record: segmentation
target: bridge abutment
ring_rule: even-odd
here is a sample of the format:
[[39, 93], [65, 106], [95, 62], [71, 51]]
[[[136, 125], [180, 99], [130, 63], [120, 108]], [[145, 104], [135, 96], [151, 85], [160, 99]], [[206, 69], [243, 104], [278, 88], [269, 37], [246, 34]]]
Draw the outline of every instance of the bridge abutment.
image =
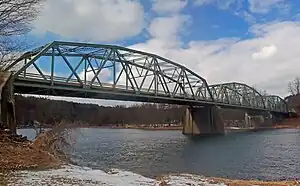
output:
[[190, 107], [185, 110], [185, 112], [183, 120], [183, 134], [186, 135], [191, 135], [195, 136], [208, 135], [220, 134], [224, 134], [224, 124], [220, 111], [220, 109], [215, 106], [205, 106], [201, 107]]
[[10, 130], [12, 134], [16, 134], [16, 126], [15, 107], [15, 102], [13, 90], [13, 86], [11, 80], [10, 82], [11, 74], [12, 73], [6, 72], [0, 72], [0, 90], [1, 108], [0, 106], [1, 123], [5, 129], [10, 129]]

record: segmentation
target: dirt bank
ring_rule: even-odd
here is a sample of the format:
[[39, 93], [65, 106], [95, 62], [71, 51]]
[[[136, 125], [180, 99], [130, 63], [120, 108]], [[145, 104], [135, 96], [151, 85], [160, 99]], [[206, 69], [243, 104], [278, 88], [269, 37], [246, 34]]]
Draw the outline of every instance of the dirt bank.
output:
[[57, 158], [49, 152], [38, 148], [35, 144], [29, 141], [18, 142], [12, 139], [4, 139], [0, 136], [0, 150], [0, 170], [4, 171], [13, 170], [35, 169], [37, 168], [41, 169], [54, 168], [60, 166], [63, 162]]
[[294, 118], [292, 119], [287, 119], [285, 120], [281, 123], [274, 125], [274, 127], [272, 128], [279, 129], [288, 128], [292, 128], [296, 129], [294, 128], [300, 129], [300, 119], [298, 118]]
[[62, 135], [65, 130], [60, 124], [58, 126], [46, 132], [41, 134], [36, 140], [32, 142], [21, 136], [12, 136], [9, 132], [5, 131], [0, 131], [0, 169], [3, 173], [3, 171], [14, 170], [37, 169], [42, 169], [57, 168], [67, 162], [67, 158], [61, 150], [61, 145], [67, 145]]
[[254, 185], [263, 186], [300, 186], [300, 181], [276, 181], [278, 182], [272, 181], [266, 182], [262, 181], [258, 181], [252, 180], [254, 181], [242, 180], [232, 180], [220, 178], [212, 178], [211, 184], [212, 183], [224, 183], [228, 186], [250, 186]]
[[[219, 178], [207, 177], [205, 178], [200, 176], [190, 175], [184, 175], [170, 174], [172, 175], [167, 175], [159, 177], [157, 179], [159, 183], [159, 186], [166, 186], [170, 185], [168, 180], [176, 180], [176, 177], [181, 179], [186, 180], [186, 185], [198, 185], [196, 184], [203, 185], [207, 185], [207, 183], [214, 185], [218, 184], [222, 185], [231, 186], [300, 186], [300, 181], [266, 181], [246, 180], [232, 180], [223, 178]], [[193, 184], [189, 183], [192, 181]], [[205, 184], [202, 182], [205, 181]], [[173, 177], [173, 179], [169, 178]]]

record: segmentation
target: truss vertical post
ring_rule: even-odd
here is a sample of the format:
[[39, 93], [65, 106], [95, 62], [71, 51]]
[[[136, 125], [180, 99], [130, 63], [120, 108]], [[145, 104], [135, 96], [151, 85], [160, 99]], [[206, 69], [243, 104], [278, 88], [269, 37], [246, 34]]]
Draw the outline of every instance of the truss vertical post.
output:
[[87, 71], [87, 60], [88, 59], [84, 58], [84, 84], [86, 87], [87, 83], [87, 73], [86, 75]]
[[55, 56], [55, 51], [54, 47], [52, 47], [52, 51], [51, 62], [51, 86], [55, 85], [54, 84], [54, 80], [53, 82], [54, 76], [54, 70]]
[[158, 87], [157, 74], [157, 66], [158, 64], [156, 60], [155, 59], [154, 68], [154, 83], [155, 95], [157, 96]]
[[116, 81], [116, 61], [113, 61], [113, 81], [114, 87], [115, 89]]
[[128, 74], [127, 76], [128, 72], [128, 68], [127, 70], [128, 67], [126, 65], [124, 66], [122, 62], [121, 62], [123, 69], [125, 67], [126, 83], [126, 90], [128, 90]]
[[[24, 78], [26, 78], [26, 73], [27, 69], [25, 69], [24, 72]], [[25, 58], [24, 63], [26, 66], [27, 62], [27, 58]]]

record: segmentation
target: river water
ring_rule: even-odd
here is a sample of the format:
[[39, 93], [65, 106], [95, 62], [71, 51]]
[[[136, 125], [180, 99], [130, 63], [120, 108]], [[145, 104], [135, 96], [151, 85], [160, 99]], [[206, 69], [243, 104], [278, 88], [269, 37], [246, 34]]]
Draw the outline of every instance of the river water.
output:
[[[70, 153], [73, 161], [76, 162], [76, 166], [71, 166], [64, 169], [46, 172], [21, 172], [22, 183], [28, 183], [23, 179], [28, 178], [27, 181], [34, 180], [39, 184], [38, 180], [47, 180], [44, 176], [66, 177], [83, 181], [87, 179], [90, 185], [99, 185], [99, 183], [109, 185], [146, 185], [152, 185], [156, 183], [154, 178], [158, 176], [172, 173], [176, 173], [177, 177], [172, 178], [175, 185], [180, 185], [180, 180], [186, 183], [188, 178], [192, 182], [191, 177], [187, 178], [185, 174], [202, 175], [193, 177], [198, 180], [205, 179], [201, 176], [210, 177], [221, 177], [235, 179], [283, 180], [290, 179], [300, 179], [300, 129], [292, 129], [269, 130], [254, 132], [231, 133], [221, 136], [194, 138], [190, 138], [181, 134], [181, 131], [153, 131], [122, 129], [114, 129], [86, 128], [84, 129], [76, 129], [70, 134], [70, 138], [74, 141], [73, 149]], [[22, 129], [17, 132], [27, 135], [29, 139], [34, 137], [34, 131], [29, 129]], [[112, 169], [116, 170], [117, 174], [108, 174], [103, 171]], [[85, 181], [83, 185], [89, 185]]]

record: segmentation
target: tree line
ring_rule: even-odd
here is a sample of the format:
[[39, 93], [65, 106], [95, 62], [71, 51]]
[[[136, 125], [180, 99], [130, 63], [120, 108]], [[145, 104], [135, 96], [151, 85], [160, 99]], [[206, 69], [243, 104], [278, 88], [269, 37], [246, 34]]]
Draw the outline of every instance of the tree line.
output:
[[[34, 121], [38, 121], [39, 123], [52, 126], [61, 121], [67, 121], [71, 123], [80, 123], [91, 126], [100, 126], [117, 125], [132, 124], [139, 125], [143, 124], [147, 125], [154, 124], [180, 124], [183, 118], [185, 109], [189, 106], [151, 103], [145, 103], [128, 106], [116, 105], [118, 106], [100, 106], [95, 104], [85, 103], [79, 103], [56, 100], [52, 100], [44, 98], [32, 97], [24, 97], [20, 95], [15, 96], [16, 104], [16, 119], [18, 125], [30, 125]], [[235, 120], [244, 120], [245, 111], [236, 109], [221, 109], [221, 114], [224, 121]]]
[[147, 124], [170, 123], [180, 123], [183, 116], [185, 107], [176, 105], [156, 104], [146, 103], [133, 105], [128, 107], [117, 105], [119, 106], [114, 106], [106, 107], [93, 104], [76, 103], [64, 101], [52, 100], [44, 98], [30, 97], [16, 96], [16, 119], [18, 124], [21, 125], [27, 124], [33, 121], [37, 121], [43, 124], [52, 125], [63, 120], [73, 122], [77, 122], [94, 126], [112, 125], [129, 124]]

